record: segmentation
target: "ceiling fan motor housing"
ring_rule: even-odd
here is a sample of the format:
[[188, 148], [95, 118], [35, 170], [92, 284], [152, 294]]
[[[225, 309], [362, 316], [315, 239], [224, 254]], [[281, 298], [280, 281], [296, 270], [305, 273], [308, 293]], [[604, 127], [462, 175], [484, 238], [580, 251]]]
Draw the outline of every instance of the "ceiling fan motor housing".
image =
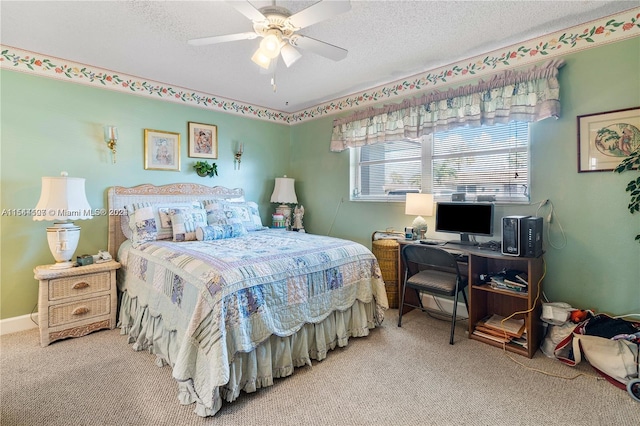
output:
[[277, 6], [267, 6], [258, 10], [265, 16], [266, 20], [258, 21], [254, 21], [253, 29], [259, 35], [263, 37], [269, 34], [273, 30], [280, 31], [282, 39], [289, 39], [299, 28], [294, 27], [288, 20], [291, 15], [291, 13], [285, 8]]

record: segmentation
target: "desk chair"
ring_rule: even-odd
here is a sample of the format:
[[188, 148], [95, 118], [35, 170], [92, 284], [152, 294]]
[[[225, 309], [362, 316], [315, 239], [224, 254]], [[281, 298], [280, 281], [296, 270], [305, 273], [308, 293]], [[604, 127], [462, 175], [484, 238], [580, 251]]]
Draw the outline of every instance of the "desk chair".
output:
[[450, 344], [453, 344], [458, 297], [461, 292], [468, 312], [468, 302], [464, 290], [468, 283], [468, 279], [460, 274], [458, 264], [454, 255], [440, 248], [421, 244], [408, 244], [403, 247], [401, 254], [405, 265], [404, 277], [401, 289], [398, 328], [402, 323], [402, 311], [405, 304], [405, 292], [407, 288], [415, 289], [420, 306], [406, 305], [426, 311], [422, 303], [421, 293], [427, 293], [442, 296], [453, 297], [453, 310], [450, 337]]

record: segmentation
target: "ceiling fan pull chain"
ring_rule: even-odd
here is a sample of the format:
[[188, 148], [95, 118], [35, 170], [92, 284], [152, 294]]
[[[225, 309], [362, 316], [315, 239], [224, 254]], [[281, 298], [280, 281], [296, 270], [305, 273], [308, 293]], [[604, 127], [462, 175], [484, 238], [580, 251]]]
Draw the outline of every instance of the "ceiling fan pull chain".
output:
[[274, 74], [271, 79], [271, 83], [273, 90], [274, 94], [275, 93], [277, 88], [276, 84], [275, 73]]

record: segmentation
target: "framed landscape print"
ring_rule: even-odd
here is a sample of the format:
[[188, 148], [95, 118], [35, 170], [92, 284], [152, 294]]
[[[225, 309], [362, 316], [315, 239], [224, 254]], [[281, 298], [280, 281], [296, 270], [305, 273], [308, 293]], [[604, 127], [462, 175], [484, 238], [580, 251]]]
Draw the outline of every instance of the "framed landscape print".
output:
[[180, 171], [180, 133], [169, 132], [149, 129], [144, 129], [144, 168], [148, 170], [157, 170]]
[[188, 133], [189, 137], [188, 141], [188, 153], [189, 157], [200, 158], [217, 159], [218, 146], [217, 135], [217, 125], [212, 125], [192, 122], [188, 122]]
[[611, 171], [636, 149], [640, 144], [640, 107], [584, 115], [577, 117], [578, 137], [578, 172]]

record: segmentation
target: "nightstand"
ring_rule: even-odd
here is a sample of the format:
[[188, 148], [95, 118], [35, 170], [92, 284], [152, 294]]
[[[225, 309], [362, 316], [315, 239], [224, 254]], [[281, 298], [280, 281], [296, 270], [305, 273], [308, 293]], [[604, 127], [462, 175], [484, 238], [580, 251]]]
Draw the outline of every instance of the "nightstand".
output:
[[64, 269], [53, 269], [48, 265], [39, 266], [34, 269], [35, 278], [39, 281], [39, 299], [38, 303], [40, 338], [41, 347], [45, 347], [54, 341], [71, 337], [79, 337], [100, 329], [113, 329], [116, 324], [117, 296], [116, 271], [121, 265], [114, 260], [106, 262]]

